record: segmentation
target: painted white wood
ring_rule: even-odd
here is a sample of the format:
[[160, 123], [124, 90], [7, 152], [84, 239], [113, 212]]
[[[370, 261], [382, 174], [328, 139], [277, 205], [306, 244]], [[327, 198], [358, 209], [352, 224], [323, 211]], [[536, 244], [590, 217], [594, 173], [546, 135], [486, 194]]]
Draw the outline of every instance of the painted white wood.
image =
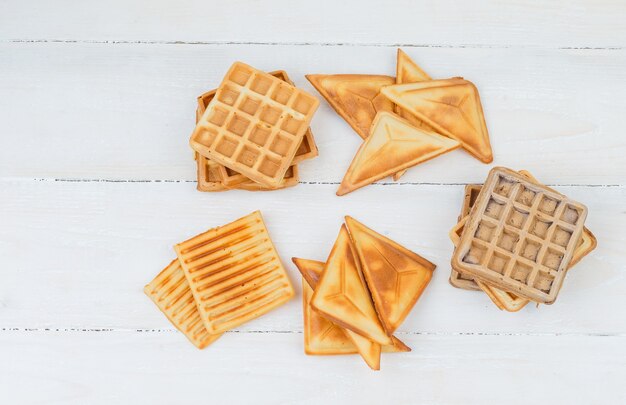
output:
[[414, 350], [409, 353], [383, 354], [380, 372], [371, 372], [358, 356], [305, 356], [301, 347], [302, 333], [256, 334], [228, 333], [204, 351], [198, 351], [177, 333], [83, 332], [10, 332], [0, 333], [0, 391], [5, 398], [16, 398], [22, 404], [104, 404], [119, 403], [178, 404], [182, 403], [285, 404], [367, 404], [390, 403], [431, 404], [517, 404], [540, 403], [569, 404], [617, 404], [626, 402], [626, 391], [622, 390], [626, 337], [546, 336], [439, 336], [403, 335], [399, 336]]
[[607, 47], [623, 47], [626, 43], [626, 4], [619, 0], [588, 1], [584, 0], [506, 2], [491, 0], [467, 1], [446, 0], [432, 1], [345, 1], [327, 0], [305, 3], [282, 0], [268, 2], [252, 0], [236, 1], [179, 0], [174, 3], [167, 0], [140, 1], [116, 0], [104, 2], [92, 0], [86, 1], [59, 0], [52, 2], [3, 1], [0, 5], [0, 39], [127, 41], [173, 41], [315, 43], [340, 43], [409, 44], [431, 46], [460, 46]]
[[[303, 76], [308, 73], [362, 73], [395, 74], [395, 48], [376, 47], [163, 45], [127, 44], [13, 44], [0, 44], [0, 88], [4, 96], [0, 99], [3, 144], [0, 150], [0, 177], [165, 180], [195, 180], [195, 170], [187, 140], [194, 126], [195, 96], [218, 85], [232, 61], [240, 59], [265, 70], [285, 68], [297, 84], [317, 94]], [[626, 109], [626, 99], [619, 94], [626, 93], [626, 50], [453, 49], [409, 49], [410, 55], [435, 77], [462, 75], [474, 81], [480, 89], [494, 150], [495, 164], [528, 169], [549, 184], [623, 184], [626, 177], [626, 139], [623, 135], [623, 113]], [[340, 182], [361, 140], [324, 101], [311, 123], [320, 149], [320, 158], [302, 165], [302, 181]], [[460, 150], [409, 170], [402, 182], [460, 183], [481, 180], [488, 167]]]
[[[440, 403], [444, 404], [535, 403], [624, 403], [626, 370], [626, 271], [625, 258], [626, 146], [623, 115], [626, 108], [626, 4], [622, 1], [529, 1], [345, 2], [322, 0], [314, 3], [198, 0], [9, 2], [0, 0], [0, 258], [0, 404], [170, 403]], [[312, 123], [321, 157], [301, 165], [302, 185], [273, 193], [196, 193], [195, 170], [187, 140], [193, 127], [195, 96], [217, 85], [232, 61], [242, 60], [264, 70], [286, 69], [297, 84], [317, 94], [303, 77], [306, 73], [359, 73], [394, 74], [397, 43], [436, 78], [462, 75], [478, 84], [496, 157], [495, 164], [524, 169], [590, 207], [588, 227], [598, 236], [599, 248], [569, 273], [558, 301], [553, 306], [528, 307], [515, 314], [499, 312], [483, 294], [457, 290], [447, 284], [452, 246], [447, 237], [461, 206], [462, 183], [482, 182], [489, 168], [459, 150], [410, 170], [399, 183], [373, 185], [340, 199], [333, 194], [361, 140], [323, 101]], [[357, 356], [315, 357], [303, 355], [300, 298], [228, 334], [209, 348], [199, 352], [175, 330], [142, 292], [142, 286], [175, 256], [171, 245], [208, 228], [260, 209], [299, 294], [299, 279], [291, 255], [325, 260], [344, 214], [350, 214], [438, 264], [433, 281], [398, 334], [413, 350], [410, 354], [384, 355], [381, 372], [372, 373]]]
[[[451, 333], [527, 333], [626, 334], [626, 318], [621, 310], [626, 292], [626, 268], [623, 261], [626, 187], [563, 187], [559, 190], [587, 204], [590, 212], [588, 226], [600, 240], [599, 248], [570, 272], [556, 304], [549, 306], [529, 306], [519, 313], [511, 314], [498, 311], [484, 294], [457, 290], [447, 283], [452, 245], [447, 236], [458, 214], [463, 194], [463, 186], [371, 186], [355, 193], [351, 198], [339, 198], [334, 195], [335, 185], [302, 185], [278, 192], [249, 194], [238, 192], [210, 194], [196, 192], [194, 183], [97, 183], [2, 181], [0, 207], [0, 256], [6, 260], [0, 285], [0, 326], [26, 328], [60, 327], [64, 328], [163, 329], [172, 327], [141, 290], [174, 256], [173, 245], [209, 228], [229, 222], [256, 209], [262, 210], [273, 239], [296, 288], [300, 290], [298, 273], [289, 259], [294, 256], [325, 260], [336, 237], [344, 215], [348, 214], [431, 260], [438, 266], [432, 283], [401, 329], [408, 332]], [[264, 317], [243, 326], [241, 330], [282, 331], [303, 330], [299, 298]]]

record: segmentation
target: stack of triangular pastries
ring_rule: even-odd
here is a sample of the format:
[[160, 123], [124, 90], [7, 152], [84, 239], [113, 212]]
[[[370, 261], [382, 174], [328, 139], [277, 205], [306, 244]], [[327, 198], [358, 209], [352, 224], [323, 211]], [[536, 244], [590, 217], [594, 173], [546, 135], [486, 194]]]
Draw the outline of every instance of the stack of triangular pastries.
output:
[[329, 103], [364, 140], [356, 154], [336, 194], [343, 195], [391, 175], [397, 181], [408, 168], [460, 147], [484, 163], [490, 163], [493, 159], [491, 147], [478, 90], [471, 82], [459, 77], [435, 81], [402, 51], [398, 48], [396, 77], [363, 74], [307, 75], [307, 78]]
[[350, 217], [346, 217], [346, 224], [342, 225], [339, 234], [326, 263], [306, 259], [292, 258], [303, 277], [303, 304], [305, 352], [312, 355], [347, 354], [359, 353], [370, 367], [375, 370], [380, 369], [380, 352], [410, 352], [408, 347], [393, 335], [417, 301], [432, 277], [435, 265], [425, 259]]

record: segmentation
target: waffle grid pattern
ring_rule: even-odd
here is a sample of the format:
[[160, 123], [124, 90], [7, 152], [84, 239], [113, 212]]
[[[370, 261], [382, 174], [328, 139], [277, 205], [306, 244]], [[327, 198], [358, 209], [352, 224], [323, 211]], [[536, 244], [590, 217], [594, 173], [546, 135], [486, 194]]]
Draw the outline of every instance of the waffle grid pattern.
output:
[[236, 171], [253, 180], [268, 186], [276, 186], [280, 181], [291, 164], [296, 152], [299, 148], [313, 114], [320, 102], [314, 97], [275, 77], [240, 63], [235, 63], [230, 69], [212, 101], [208, 106], [191, 138], [191, 146], [201, 154]]
[[572, 255], [581, 235], [587, 211], [585, 207], [545, 187], [540, 186], [509, 170], [496, 168], [491, 173], [467, 224], [468, 228], [455, 255], [457, 268], [486, 281], [492, 282], [497, 286], [539, 302], [550, 303], [555, 299]]

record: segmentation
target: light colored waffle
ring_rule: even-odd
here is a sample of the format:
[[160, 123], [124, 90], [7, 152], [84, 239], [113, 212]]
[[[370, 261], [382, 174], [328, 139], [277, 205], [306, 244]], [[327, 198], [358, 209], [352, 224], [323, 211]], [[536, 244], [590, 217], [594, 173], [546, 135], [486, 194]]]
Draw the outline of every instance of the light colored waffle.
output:
[[492, 169], [472, 210], [459, 245], [452, 258], [453, 267], [497, 288], [512, 292], [516, 295], [541, 303], [551, 304], [556, 299], [566, 272], [582, 233], [587, 213], [586, 207], [544, 186], [537, 184], [520, 174], [505, 168], [497, 167]]
[[394, 114], [386, 112], [380, 112], [372, 124], [371, 134], [363, 143], [357, 152], [337, 192], [339, 196], [343, 195], [388, 176], [399, 171], [426, 161], [459, 147], [460, 143], [452, 139], [414, 127], [407, 121]]
[[392, 344], [391, 339], [386, 333], [376, 313], [370, 294], [362, 277], [359, 260], [354, 250], [346, 226], [342, 225], [339, 235], [328, 258], [324, 272], [316, 288], [310, 304], [328, 319], [344, 328], [349, 329], [380, 344]]
[[202, 319], [209, 333], [221, 333], [258, 317], [281, 305], [293, 297], [294, 291], [268, 233], [259, 210], [229, 224], [210, 230], [174, 246], [196, 301]]
[[389, 76], [377, 75], [347, 74], [324, 75], [320, 74], [311, 74], [305, 76], [331, 106], [354, 130], [361, 138], [366, 139], [369, 135], [371, 125], [377, 113], [383, 111], [393, 112], [394, 104], [380, 94], [380, 89], [384, 86], [395, 84], [395, 79]]
[[430, 281], [436, 266], [427, 260], [386, 237], [372, 230], [348, 215], [345, 219], [349, 232], [362, 266], [362, 270], [374, 303], [379, 318], [388, 335], [393, 334], [409, 313]]
[[466, 150], [484, 163], [490, 163], [493, 159], [488, 133], [478, 91], [472, 83], [461, 78], [451, 78], [453, 79], [437, 80], [388, 86], [381, 89], [381, 93], [398, 105], [432, 127], [439, 133], [459, 141]]
[[144, 288], [144, 292], [157, 306], [166, 316], [174, 326], [186, 336], [190, 342], [200, 349], [204, 348], [219, 338], [222, 334], [210, 334], [205, 327], [203, 323], [196, 305], [193, 295], [178, 259], [175, 259], [164, 269], [148, 284]]
[[[212, 161], [202, 156], [195, 152], [195, 156], [198, 173], [198, 191], [225, 191], [231, 189], [238, 189], [252, 191], [270, 191], [275, 189], [267, 187], [255, 182], [240, 174], [218, 163]], [[293, 160], [293, 165], [288, 169], [280, 184], [276, 189], [291, 187], [297, 185], [299, 181], [299, 171], [296, 164], [304, 160], [318, 156], [318, 150], [310, 128], [309, 127]], [[198, 121], [206, 109], [206, 107], [213, 99], [217, 90], [212, 90], [198, 97], [198, 103], [196, 116]], [[284, 71], [275, 71], [268, 73], [292, 85], [293, 83]]]
[[[392, 344], [382, 346], [348, 329], [343, 328], [329, 321], [316, 311], [312, 310], [310, 303], [310, 296], [316, 287], [325, 267], [325, 263], [306, 259], [292, 258], [292, 262], [296, 265], [307, 285], [308, 289], [303, 286], [304, 323], [305, 349], [306, 354], [341, 354], [348, 351], [348, 347], [353, 347], [355, 351], [359, 353], [371, 369], [380, 370], [380, 352], [407, 352], [412, 350], [398, 339], [392, 335]], [[337, 338], [335, 328], [339, 328], [346, 338], [351, 342], [351, 346], [346, 345], [344, 340]]]
[[217, 163], [213, 162], [201, 155], [197, 154], [196, 158], [197, 172], [197, 189], [200, 191], [217, 192], [230, 190], [222, 182], [222, 175], [219, 170]]
[[[306, 132], [304, 137], [297, 151], [292, 162], [292, 166], [306, 160], [316, 157], [319, 153], [311, 128], [309, 127]], [[214, 89], [203, 94], [197, 98], [196, 123], [200, 120], [206, 108], [213, 99], [218, 89]], [[282, 70], [274, 71], [268, 73], [292, 85], [295, 85], [286, 72]]]
[[267, 187], [248, 179], [243, 182], [231, 187], [224, 185], [221, 172], [218, 168], [223, 166], [211, 161], [200, 155], [197, 156], [198, 182], [197, 187], [199, 191], [208, 191], [212, 192], [232, 190], [234, 189], [252, 191], [269, 191], [296, 186], [299, 182], [299, 170], [297, 165], [291, 166], [285, 174], [285, 176], [281, 181], [279, 187], [275, 189]]
[[191, 137], [190, 144], [193, 149], [204, 156], [266, 186], [276, 188], [293, 160], [319, 102], [315, 97], [275, 77], [240, 62], [235, 62], [229, 70], [213, 99], [202, 116]]

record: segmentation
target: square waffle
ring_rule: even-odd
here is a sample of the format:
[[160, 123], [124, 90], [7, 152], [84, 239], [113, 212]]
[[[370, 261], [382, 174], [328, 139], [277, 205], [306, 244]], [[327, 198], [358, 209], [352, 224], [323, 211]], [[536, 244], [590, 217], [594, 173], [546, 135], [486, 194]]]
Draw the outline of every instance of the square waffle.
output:
[[199, 191], [207, 191], [212, 192], [225, 191], [233, 189], [252, 191], [268, 191], [290, 187], [297, 185], [299, 181], [299, 170], [297, 165], [292, 165], [287, 171], [278, 188], [274, 189], [266, 187], [251, 180], [247, 179], [243, 182], [231, 187], [224, 185], [219, 167], [224, 167], [214, 162], [201, 155], [196, 156], [198, 173], [197, 176], [198, 180], [197, 187]]
[[178, 257], [188, 281], [202, 319], [209, 333], [216, 334], [229, 330], [258, 317], [281, 305], [293, 297], [294, 291], [268, 233], [259, 210], [226, 225], [209, 230], [175, 246]]
[[496, 287], [540, 303], [551, 304], [556, 299], [568, 267], [581, 236], [587, 214], [587, 207], [544, 186], [537, 184], [520, 174], [506, 168], [496, 167], [490, 173], [472, 210], [459, 245], [452, 258], [452, 267]]
[[[298, 149], [292, 162], [292, 165], [294, 165], [317, 156], [319, 152], [312, 132], [310, 126], [306, 132], [304, 137]], [[218, 89], [214, 89], [201, 95], [197, 98], [196, 123], [200, 120], [206, 108], [213, 99]], [[294, 84], [289, 77], [286, 72], [282, 70], [274, 71], [268, 73], [292, 85]]]
[[212, 101], [208, 105], [193, 133], [190, 140], [191, 147], [202, 155], [268, 187], [277, 187], [292, 162], [306, 132], [312, 117], [320, 102], [315, 97], [275, 77], [240, 62], [235, 62], [230, 68]]
[[181, 267], [178, 259], [175, 259], [148, 284], [144, 288], [144, 292], [157, 306], [166, 316], [174, 326], [184, 334], [194, 345], [200, 349], [204, 348], [221, 336], [221, 334], [210, 334], [205, 327], [202, 321], [199, 313], [192, 293], [184, 273]]
[[[449, 231], [449, 236], [455, 247], [459, 244], [469, 214], [482, 188], [482, 185], [476, 184], [470, 184], [465, 186], [465, 195], [461, 211], [458, 219], [458, 223]], [[568, 269], [571, 268], [583, 258], [597, 247], [597, 240], [592, 232], [584, 226], [582, 235], [571, 260]], [[452, 268], [449, 280], [450, 284], [457, 288], [469, 290], [482, 290], [472, 276], [460, 272]], [[528, 172], [520, 169], [519, 173], [536, 183], [540, 184], [537, 179]]]
[[[458, 218], [458, 222], [449, 234], [451, 239], [456, 246], [457, 246], [463, 231], [464, 227], [466, 221], [463, 220], [470, 212], [482, 188], [482, 185], [473, 184], [465, 185], [465, 193], [462, 208]], [[473, 277], [459, 272], [452, 268], [449, 280], [450, 284], [457, 288], [469, 290], [481, 290], [474, 280]]]

